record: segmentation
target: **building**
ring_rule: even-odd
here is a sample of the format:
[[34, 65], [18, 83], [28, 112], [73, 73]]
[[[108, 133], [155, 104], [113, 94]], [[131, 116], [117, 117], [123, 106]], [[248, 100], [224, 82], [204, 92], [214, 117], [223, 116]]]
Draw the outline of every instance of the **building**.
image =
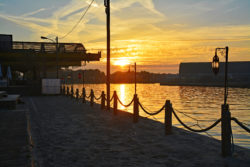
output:
[[12, 35], [0, 34], [0, 63], [2, 66], [3, 74], [5, 74], [8, 66], [10, 66], [12, 71], [19, 72], [23, 73], [24, 77], [28, 78], [32, 80], [39, 80], [42, 78], [56, 78], [58, 69], [59, 69], [59, 78], [60, 76], [60, 71], [61, 67], [77, 66], [81, 66], [81, 62], [83, 61], [87, 62], [92, 61], [99, 61], [101, 57], [101, 52], [95, 53], [88, 53], [83, 44], [79, 43], [71, 43], [39, 42], [34, 42], [12, 41]]
[[[222, 86], [224, 82], [225, 70], [225, 63], [221, 61], [220, 66], [219, 73], [215, 76], [212, 70], [212, 63], [210, 62], [190, 62], [186, 63], [180, 63], [179, 70], [180, 83], [185, 83], [202, 84], [215, 85]], [[228, 76], [229, 86], [235, 86], [239, 85], [250, 87], [250, 61], [240, 61], [238, 62], [229, 62], [228, 65]]]

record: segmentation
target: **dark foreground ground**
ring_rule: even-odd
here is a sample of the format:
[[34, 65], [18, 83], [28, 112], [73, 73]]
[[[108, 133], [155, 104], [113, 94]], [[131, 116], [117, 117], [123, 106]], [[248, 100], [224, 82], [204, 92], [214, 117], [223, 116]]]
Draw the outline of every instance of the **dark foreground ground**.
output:
[[142, 117], [137, 124], [132, 124], [132, 115], [121, 111], [116, 117], [110, 112], [100, 110], [100, 106], [96, 104], [91, 108], [88, 103], [83, 105], [81, 102], [65, 97], [57, 96], [30, 97], [24, 98], [28, 108], [31, 121], [31, 126], [33, 138], [35, 146], [33, 150], [35, 161], [37, 166], [44, 167], [56, 166], [60, 167], [97, 166], [161, 166], [249, 166], [250, 162], [250, 150], [239, 147], [235, 147], [235, 151], [233, 157], [229, 158], [222, 158], [220, 154], [220, 142], [216, 140], [203, 136], [185, 131], [181, 129], [174, 128], [174, 134], [169, 136], [164, 136], [164, 124], [157, 122]]
[[[112, 112], [100, 111], [100, 105], [95, 104], [93, 108], [86, 104], [80, 102], [66, 97], [58, 96], [34, 96], [34, 97], [24, 97], [25, 105], [18, 105], [18, 109], [10, 111], [4, 110], [0, 110], [0, 167], [19, 166], [30, 166], [32, 159], [36, 167], [57, 167], [114, 166], [135, 166], [150, 167], [154, 166], [158, 167], [173, 166], [218, 166], [222, 167], [227, 166], [239, 166], [248, 167], [250, 163], [250, 150], [236, 146], [233, 157], [227, 158], [222, 158], [220, 154], [220, 142], [211, 138], [192, 133], [176, 128], [173, 129], [174, 133], [168, 136], [164, 136], [164, 124], [145, 118], [141, 118], [137, 124], [132, 123], [132, 115], [124, 112], [119, 112], [115, 117]], [[27, 124], [27, 117], [30, 121], [32, 138], [31, 143], [34, 147], [29, 147], [29, 137], [27, 132], [29, 120]]]
[[21, 167], [30, 166], [31, 164], [31, 156], [29, 144], [29, 139], [27, 129], [26, 109], [23, 105], [19, 105], [16, 110], [12, 110], [0, 109], [0, 167]]

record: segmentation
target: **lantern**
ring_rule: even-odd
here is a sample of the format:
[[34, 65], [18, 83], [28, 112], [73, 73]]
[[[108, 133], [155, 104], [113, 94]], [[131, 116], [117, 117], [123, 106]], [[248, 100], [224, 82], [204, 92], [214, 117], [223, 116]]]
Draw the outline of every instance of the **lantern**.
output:
[[215, 56], [213, 58], [212, 65], [212, 69], [215, 75], [218, 74], [219, 70], [219, 58], [216, 53]]

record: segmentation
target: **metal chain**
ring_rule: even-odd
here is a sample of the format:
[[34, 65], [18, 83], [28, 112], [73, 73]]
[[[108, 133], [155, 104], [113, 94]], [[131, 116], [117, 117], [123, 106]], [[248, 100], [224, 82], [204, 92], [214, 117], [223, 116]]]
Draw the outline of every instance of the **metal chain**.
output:
[[202, 129], [199, 130], [195, 129], [192, 128], [188, 126], [180, 120], [180, 119], [177, 115], [173, 109], [173, 113], [176, 118], [179, 122], [181, 124], [187, 129], [194, 132], [205, 132], [211, 129], [217, 125], [221, 120], [221, 118], [219, 119], [211, 125], [209, 127]]
[[165, 107], [165, 105], [161, 106], [163, 107], [157, 111], [153, 112], [149, 112], [144, 108], [140, 102], [139, 101], [139, 105], [144, 112], [149, 115], [156, 115], [162, 111]]

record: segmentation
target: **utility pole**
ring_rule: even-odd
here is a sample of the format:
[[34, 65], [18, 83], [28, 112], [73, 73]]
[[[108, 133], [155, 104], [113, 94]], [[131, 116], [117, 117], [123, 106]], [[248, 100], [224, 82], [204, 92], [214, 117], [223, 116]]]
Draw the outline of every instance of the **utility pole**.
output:
[[134, 78], [135, 76], [135, 95], [136, 93], [137, 86], [136, 75], [136, 61], [134, 64], [134, 69], [135, 73]]
[[110, 0], [104, 0], [104, 6], [106, 7], [105, 12], [106, 12], [106, 16], [107, 32], [107, 81], [106, 85], [107, 91], [107, 110], [110, 110]]
[[59, 52], [58, 47], [59, 49], [58, 44], [58, 37], [57, 35], [55, 39], [56, 41], [56, 66], [57, 74], [56, 75], [58, 80], [59, 76], [57, 75], [59, 75], [58, 68], [58, 63], [59, 65], [58, 60], [58, 50]]

